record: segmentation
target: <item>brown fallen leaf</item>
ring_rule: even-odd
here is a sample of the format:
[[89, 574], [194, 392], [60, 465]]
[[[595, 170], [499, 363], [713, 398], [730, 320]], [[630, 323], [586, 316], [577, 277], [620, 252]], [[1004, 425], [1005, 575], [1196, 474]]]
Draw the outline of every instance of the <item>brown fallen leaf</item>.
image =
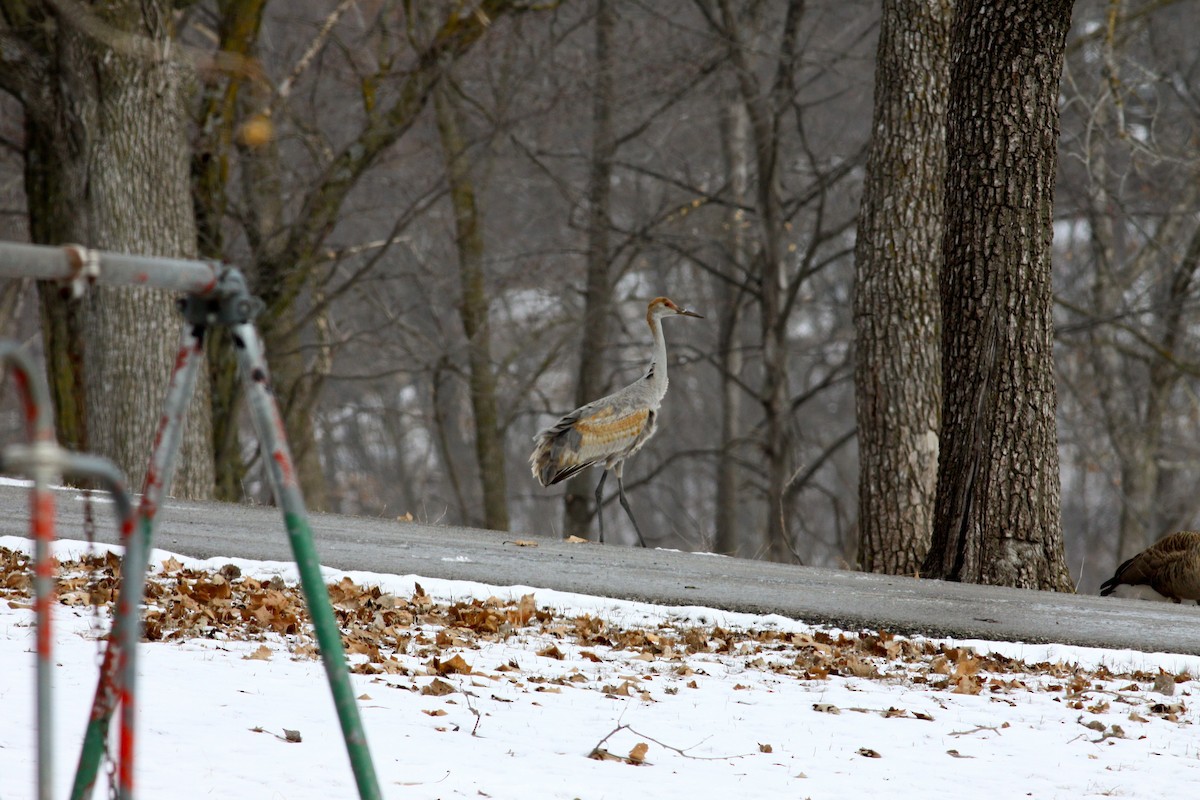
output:
[[773, 753], [773, 748], [771, 744], [759, 743], [758, 747], [760, 752], [765, 753]]
[[955, 749], [951, 749], [946, 751], [950, 756], [957, 758], [974, 758], [974, 756], [964, 755]]
[[461, 654], [456, 654], [451, 658], [444, 661], [435, 658], [430, 662], [429, 667], [433, 673], [443, 676], [451, 674], [471, 674], [471, 666], [462, 658]]
[[502, 543], [505, 544], [521, 547], [538, 547], [539, 543], [535, 540], [521, 539], [515, 540], [507, 540]]
[[553, 643], [551, 645], [536, 653], [537, 655], [558, 660], [563, 660], [565, 656]]
[[434, 710], [423, 710], [422, 714], [423, 713], [432, 717], [437, 717], [446, 716], [447, 712], [443, 709], [436, 709]]
[[295, 743], [300, 743], [302, 740], [300, 732], [298, 730], [284, 729], [284, 741]]
[[867, 748], [866, 747], [857, 749], [857, 753], [865, 757], [874, 758], [881, 758], [881, 754], [873, 749]]
[[639, 765], [644, 763], [645, 757], [648, 750], [648, 743], [640, 742], [632, 748], [628, 756], [628, 762]]
[[569, 543], [587, 543], [591, 540], [573, 535], [563, 540], [564, 542]]
[[265, 645], [261, 645], [251, 653], [243, 657], [243, 660], [270, 660], [273, 654], [273, 651]]
[[420, 692], [422, 695], [437, 696], [441, 696], [453, 693], [457, 690], [452, 685], [444, 681], [439, 678], [435, 678], [431, 683], [421, 688]]

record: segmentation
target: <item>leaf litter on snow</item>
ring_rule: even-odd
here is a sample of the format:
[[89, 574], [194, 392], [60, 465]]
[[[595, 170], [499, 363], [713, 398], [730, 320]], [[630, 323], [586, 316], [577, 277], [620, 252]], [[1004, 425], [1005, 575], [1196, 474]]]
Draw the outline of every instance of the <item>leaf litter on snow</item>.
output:
[[[418, 582], [404, 597], [344, 576], [327, 584], [352, 671], [385, 685], [434, 698], [487, 697], [502, 703], [570, 690], [593, 691], [613, 700], [649, 703], [703, 688], [709, 676], [739, 675], [734, 692], [770, 692], [782, 681], [796, 681], [819, 687], [837, 677], [851, 687], [862, 681], [891, 682], [922, 694], [928, 701], [923, 709], [864, 708], [821, 700], [810, 707], [826, 715], [860, 711], [889, 719], [932, 721], [951, 695], [977, 696], [1013, 706], [1044, 696], [1077, 713], [1082, 739], [1095, 743], [1138, 737], [1138, 727], [1162, 723], [1191, 724], [1190, 698], [1193, 681], [1191, 674], [1045, 661], [1031, 662], [963, 645], [877, 631], [847, 632], [815, 628], [791, 629], [704, 624], [686, 615], [642, 621], [605, 619], [600, 613], [570, 613], [539, 604], [533, 592], [507, 599], [494, 596], [448, 600], [432, 598]], [[300, 589], [291, 581], [245, 575], [233, 564], [212, 568], [190, 567], [172, 556], [153, 566], [147, 578], [144, 638], [150, 642], [241, 642], [251, 644], [243, 658], [269, 661], [274, 655], [309, 660], [319, 657]], [[110, 550], [67, 558], [56, 566], [58, 601], [66, 606], [93, 606], [108, 620], [117, 592], [120, 561]], [[30, 607], [33, 565], [27, 552], [0, 547], [0, 600], [14, 607]], [[950, 735], [1001, 735], [1002, 728], [982, 726]], [[637, 749], [617, 759], [632, 764], [647, 764], [646, 751]], [[863, 747], [859, 754], [879, 758], [877, 750]]]

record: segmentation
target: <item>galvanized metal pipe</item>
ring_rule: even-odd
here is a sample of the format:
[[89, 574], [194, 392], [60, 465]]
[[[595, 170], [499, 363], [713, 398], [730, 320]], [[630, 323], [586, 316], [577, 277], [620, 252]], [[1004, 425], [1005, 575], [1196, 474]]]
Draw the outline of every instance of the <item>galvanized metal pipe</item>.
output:
[[[49, 548], [53, 540], [54, 497], [48, 486], [51, 480], [62, 475], [95, 478], [112, 494], [123, 541], [130, 540], [133, 527], [132, 503], [121, 472], [108, 459], [65, 451], [54, 440], [52, 426], [40, 421], [48, 417], [48, 392], [42, 382], [41, 373], [33, 370], [31, 360], [11, 343], [0, 343], [0, 359], [17, 364], [18, 384], [30, 390], [24, 392], [33, 443], [26, 447], [16, 445], [6, 448], [0, 460], [0, 468], [34, 476], [32, 525], [35, 543], [35, 596], [38, 675], [37, 682], [38, 798], [52, 798], [53, 752], [53, 704], [49, 670], [52, 660], [53, 562]], [[122, 777], [119, 795], [123, 800], [132, 800], [132, 770], [134, 743], [136, 680], [135, 660], [127, 658], [121, 688], [123, 706], [122, 729]], [[127, 628], [136, 631], [140, 602], [130, 602], [131, 598], [140, 598], [144, 587], [144, 567], [141, 580], [123, 570], [120, 608], [117, 614]], [[131, 552], [136, 562], [140, 554], [136, 542]], [[134, 654], [133, 645], [126, 652]]]
[[134, 800], [134, 781], [137, 680], [136, 655], [141, 629], [141, 609], [148, 553], [141, 537], [134, 536], [134, 515], [131, 497], [122, 474], [108, 459], [84, 454], [70, 454], [63, 473], [98, 479], [104, 489], [112, 495], [122, 543], [125, 549], [121, 564], [120, 583], [112, 634], [107, 649], [112, 649], [112, 641], [119, 641], [117, 692], [121, 707], [121, 719], [119, 731], [119, 752], [116, 789], [119, 800]]
[[[21, 394], [29, 444], [29, 454], [32, 458], [31, 525], [34, 540], [36, 643], [37, 798], [47, 800], [52, 797], [53, 759], [52, 668], [52, 609], [54, 597], [53, 564], [50, 551], [54, 533], [55, 501], [49, 487], [53, 474], [53, 465], [48, 455], [57, 448], [50, 408], [49, 393], [42, 375], [26, 352], [10, 342], [0, 342], [0, 361], [11, 368]], [[13, 447], [3, 455], [6, 463], [13, 458]]]
[[175, 460], [179, 451], [187, 409], [203, 360], [205, 329], [201, 326], [185, 325], [160, 420], [137, 514], [137, 535], [122, 536], [125, 554], [122, 564], [122, 587], [113, 631], [105, 650], [99, 678], [70, 797], [74, 800], [83, 800], [92, 794], [113, 714], [119, 701], [122, 705], [122, 722], [118, 779], [119, 790], [132, 793], [133, 775], [133, 698], [125, 705], [126, 693], [135, 672], [134, 652], [141, 633], [140, 607], [157, 513], [170, 488]]
[[[202, 297], [211, 303], [209, 321], [231, 325], [255, 427], [264, 453], [269, 453], [267, 475], [281, 508], [311, 616], [361, 798], [375, 800], [381, 796], [351, 684], [340, 633], [324, 584], [279, 412], [271, 391], [258, 334], [248, 320], [262, 304], [247, 294], [241, 274], [216, 263], [104, 253], [74, 245], [51, 247], [0, 242], [0, 276], [62, 281], [79, 293], [89, 284], [140, 285], [188, 293], [190, 302]], [[141, 552], [123, 563], [123, 588], [127, 572], [133, 580], [143, 582], [157, 508], [168, 488], [178, 444], [178, 431], [171, 427], [182, 420], [195, 380], [193, 359], [184, 356], [189, 334], [185, 331], [185, 343], [173, 374], [168, 410], [176, 387], [183, 399], [177, 414], [170, 409], [162, 419], [138, 517], [140, 540], [128, 536], [127, 547], [141, 545]], [[123, 626], [108, 643], [71, 797], [81, 799], [91, 794], [118, 693], [115, 675], [121, 650], [129, 653], [121, 668], [129, 670], [139, 625], [119, 622], [126, 617], [119, 613], [113, 624]], [[122, 764], [132, 765], [132, 716], [128, 760], [122, 739]], [[202, 341], [204, 325], [196, 324], [196, 341]], [[180, 374], [190, 375], [185, 392]], [[140, 590], [132, 606], [140, 606]]]
[[81, 288], [90, 283], [109, 285], [137, 285], [194, 294], [207, 294], [214, 288], [223, 268], [218, 262], [138, 256], [91, 250], [77, 245], [53, 246], [0, 242], [0, 276], [13, 278], [30, 277], [42, 280], [77, 282]]
[[295, 476], [294, 465], [283, 430], [283, 422], [272, 390], [259, 336], [252, 324], [233, 325], [232, 332], [244, 385], [272, 491], [282, 511], [290, 542], [300, 575], [302, 588], [313, 624], [360, 796], [364, 800], [379, 800], [381, 794], [349, 676], [341, 635], [321, 572], [302, 496]]

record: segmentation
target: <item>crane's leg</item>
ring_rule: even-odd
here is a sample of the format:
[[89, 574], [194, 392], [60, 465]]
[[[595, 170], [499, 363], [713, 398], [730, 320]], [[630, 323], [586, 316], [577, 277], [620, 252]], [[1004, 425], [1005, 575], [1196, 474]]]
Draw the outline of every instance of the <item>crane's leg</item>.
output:
[[608, 473], [608, 469], [602, 469], [601, 477], [595, 491], [596, 514], [599, 527], [599, 543], [604, 544], [604, 539], [602, 505], [602, 489]]
[[647, 547], [646, 543], [626, 498], [623, 486], [623, 481], [621, 465], [617, 465], [616, 474], [618, 485], [620, 503], [629, 517], [633, 525], [640, 544], [643, 548]]

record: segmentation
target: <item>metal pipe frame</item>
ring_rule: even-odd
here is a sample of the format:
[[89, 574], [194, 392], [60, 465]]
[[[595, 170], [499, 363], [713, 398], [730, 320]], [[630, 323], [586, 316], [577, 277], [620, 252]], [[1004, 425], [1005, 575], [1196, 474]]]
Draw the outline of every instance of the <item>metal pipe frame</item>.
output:
[[213, 291], [224, 268], [216, 262], [138, 256], [96, 251], [78, 245], [50, 246], [0, 242], [0, 277], [20, 278], [24, 277], [63, 282], [79, 295], [89, 284], [143, 286], [191, 294], [207, 295]]
[[[122, 579], [118, 610], [139, 609], [148, 566], [156, 514], [169, 491], [175, 461], [180, 447], [187, 409], [203, 361], [205, 328], [199, 325], [185, 325], [159, 423], [137, 513], [138, 535], [122, 536], [125, 553], [122, 563]], [[134, 757], [131, 734], [133, 699], [126, 703], [128, 681], [135, 673], [134, 653], [141, 634], [140, 613], [130, 618], [118, 612], [103, 656], [98, 683], [84, 737], [71, 794], [72, 800], [82, 800], [91, 796], [104, 753], [112, 717], [119, 703], [122, 710], [119, 744], [118, 785], [132, 787]]]
[[302, 496], [295, 476], [294, 465], [284, 432], [283, 421], [272, 390], [259, 336], [253, 325], [246, 323], [233, 326], [232, 332], [246, 394], [272, 491], [281, 508], [289, 539], [301, 578], [301, 585], [313, 624], [360, 796], [364, 800], [379, 800], [381, 794], [352, 687], [340, 632], [321, 572]]
[[[0, 342], [0, 360], [12, 366], [22, 392], [30, 442], [29, 446], [11, 445], [0, 455], [0, 470], [21, 472], [33, 476], [31, 525], [35, 541], [35, 593], [37, 676], [37, 795], [40, 800], [50, 800], [53, 794], [53, 704], [51, 679], [52, 653], [53, 564], [50, 548], [54, 535], [55, 498], [48, 485], [55, 476], [68, 475], [96, 478], [113, 497], [122, 537], [129, 538], [133, 528], [132, 504], [122, 473], [107, 459], [69, 452], [59, 447], [55, 441], [49, 410], [49, 394], [41, 373], [33, 367], [32, 359], [22, 350], [7, 342]], [[126, 651], [131, 655], [123, 679], [122, 692], [127, 701], [122, 721], [122, 777], [128, 774], [128, 781], [120, 781], [120, 798], [132, 800], [132, 770], [134, 738], [136, 672], [133, 667], [134, 646]], [[129, 603], [127, 598], [141, 599], [142, 587], [122, 574], [121, 605], [116, 618], [127, 628], [137, 628], [139, 602]]]
[[[137, 520], [139, 532], [135, 538], [131, 525], [123, 539], [127, 548], [122, 567], [122, 589], [113, 634], [109, 639], [71, 796], [74, 800], [91, 796], [115, 704], [123, 703], [120, 780], [122, 800], [131, 800], [133, 780], [133, 704], [134, 650], [140, 635], [140, 605], [157, 511], [169, 488], [187, 406], [202, 358], [204, 333], [208, 324], [230, 325], [254, 425], [266, 461], [268, 479], [281, 510], [300, 576], [361, 800], [379, 800], [381, 794], [351, 683], [341, 636], [324, 582], [278, 406], [271, 390], [260, 338], [251, 322], [262, 303], [248, 293], [243, 275], [237, 269], [210, 262], [132, 256], [95, 251], [76, 245], [53, 247], [0, 242], [0, 276], [61, 281], [77, 295], [93, 283], [146, 286], [186, 293], [181, 309], [187, 321], [156, 439]], [[46, 501], [51, 515], [46, 531], [34, 528], [39, 547], [52, 536], [53, 498]], [[45, 425], [53, 442], [52, 425], [44, 413], [38, 424]], [[53, 588], [48, 574], [44, 581], [50, 592]], [[40, 497], [35, 479], [34, 503]], [[38, 800], [50, 800], [48, 790]], [[49, 738], [44, 752], [49, 760]]]

